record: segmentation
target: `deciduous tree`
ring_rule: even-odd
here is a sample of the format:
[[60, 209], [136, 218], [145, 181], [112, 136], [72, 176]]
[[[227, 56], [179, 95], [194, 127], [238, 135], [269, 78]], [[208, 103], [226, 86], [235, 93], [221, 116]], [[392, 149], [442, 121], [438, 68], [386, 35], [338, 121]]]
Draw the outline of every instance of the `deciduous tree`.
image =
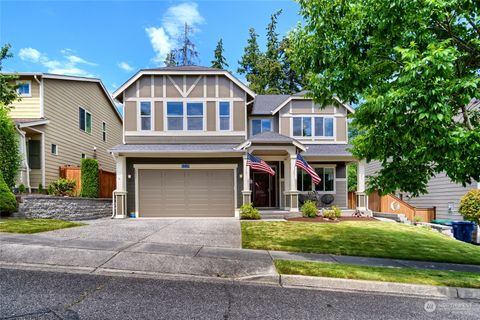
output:
[[353, 121], [362, 134], [354, 140], [353, 154], [368, 161], [377, 160], [382, 161], [383, 169], [369, 181], [370, 189], [379, 189], [383, 194], [399, 190], [416, 195], [426, 192], [426, 184], [432, 176], [444, 171], [455, 182], [464, 184], [480, 180], [480, 124], [478, 114], [472, 102], [480, 97], [480, 2], [472, 0], [321, 0], [315, 1], [299, 0], [305, 23], [295, 30], [293, 38], [293, 56], [295, 67], [306, 78], [306, 85], [318, 103], [333, 103], [335, 95], [345, 102], [359, 103]]

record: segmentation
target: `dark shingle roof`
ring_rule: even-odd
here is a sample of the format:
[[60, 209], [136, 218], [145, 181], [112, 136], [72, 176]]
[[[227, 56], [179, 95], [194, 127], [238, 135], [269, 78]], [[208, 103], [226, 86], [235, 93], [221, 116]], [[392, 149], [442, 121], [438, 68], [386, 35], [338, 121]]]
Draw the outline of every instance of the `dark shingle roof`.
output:
[[291, 143], [296, 140], [290, 137], [282, 135], [278, 133], [269, 131], [265, 131], [267, 132], [263, 132], [251, 137], [248, 141], [259, 143]]
[[314, 145], [308, 144], [310, 145], [305, 145], [307, 148], [307, 150], [301, 154], [307, 156], [352, 156], [351, 152], [346, 149], [351, 149], [352, 145], [348, 144], [324, 144]]
[[271, 115], [273, 110], [274, 110], [282, 103], [287, 100], [291, 96], [287, 95], [257, 95], [253, 104], [252, 115]]
[[144, 153], [167, 152], [180, 152], [178, 153], [187, 152], [210, 153], [215, 152], [240, 152], [234, 148], [238, 145], [236, 144], [120, 144], [122, 145], [117, 145], [108, 150], [112, 152], [139, 153]]
[[225, 70], [217, 68], [208, 67], [193, 65], [189, 65], [185, 66], [176, 66], [166, 67], [147, 69], [142, 69], [145, 70], [166, 71], [225, 71]]

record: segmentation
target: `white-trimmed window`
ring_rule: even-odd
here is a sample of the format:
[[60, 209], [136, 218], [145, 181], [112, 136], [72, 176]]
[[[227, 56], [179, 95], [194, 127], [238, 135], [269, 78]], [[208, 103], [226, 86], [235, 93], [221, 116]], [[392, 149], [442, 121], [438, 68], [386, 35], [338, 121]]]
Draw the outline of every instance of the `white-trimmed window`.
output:
[[141, 101], [140, 104], [140, 127], [142, 131], [148, 131], [152, 130], [152, 109], [151, 102], [149, 101]]
[[23, 97], [31, 97], [31, 81], [29, 80], [20, 80], [16, 81], [16, 83], [18, 85], [17, 92], [18, 96]]
[[56, 144], [52, 144], [51, 147], [51, 154], [54, 155], [58, 155], [58, 146]]
[[312, 166], [321, 179], [320, 183], [316, 185], [313, 182], [310, 175], [303, 170], [299, 168], [297, 170], [297, 185], [298, 191], [310, 191], [315, 190], [319, 192], [335, 192], [335, 167], [326, 167]]
[[259, 134], [263, 132], [272, 131], [272, 119], [265, 118], [263, 119], [253, 119], [251, 120], [252, 128], [252, 136]]
[[293, 135], [296, 136], [307, 137], [311, 137], [312, 135], [312, 118], [310, 117], [294, 117], [293, 120]]
[[82, 153], [81, 155], [81, 159], [85, 159], [86, 158], [86, 154]]
[[202, 131], [203, 129], [204, 117], [203, 107], [203, 103], [195, 102], [189, 102], [186, 104], [187, 114], [187, 130], [192, 131]]
[[182, 131], [183, 129], [183, 103], [181, 102], [167, 102], [167, 130], [175, 130]]
[[334, 117], [293, 117], [293, 136], [300, 137], [309, 137], [313, 136], [318, 137], [334, 137]]
[[107, 139], [107, 126], [106, 122], [102, 122], [102, 139], [105, 143]]
[[171, 101], [167, 103], [167, 114], [166, 112], [167, 120], [167, 131], [203, 131], [204, 129], [205, 116], [204, 103], [202, 102], [179, 102]]
[[79, 126], [80, 130], [85, 131], [83, 132], [91, 133], [92, 129], [92, 114], [84, 109], [85, 108], [79, 107]]
[[231, 130], [231, 113], [230, 102], [222, 101], [220, 102], [219, 103], [219, 130], [222, 131], [226, 131]]

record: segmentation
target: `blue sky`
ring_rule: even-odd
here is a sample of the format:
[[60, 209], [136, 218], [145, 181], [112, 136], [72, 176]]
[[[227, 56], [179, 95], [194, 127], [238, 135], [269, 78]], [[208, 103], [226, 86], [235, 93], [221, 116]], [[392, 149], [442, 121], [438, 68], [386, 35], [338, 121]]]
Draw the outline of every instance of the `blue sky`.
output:
[[219, 38], [223, 38], [226, 59], [230, 65], [229, 69], [235, 72], [247, 40], [249, 27], [254, 27], [260, 35], [260, 44], [263, 48], [265, 41], [265, 28], [268, 23], [271, 13], [278, 9], [283, 9], [277, 29], [282, 36], [294, 27], [301, 18], [298, 15], [299, 5], [293, 1], [288, 0], [272, 1], [84, 1], [16, 1], [0, 0], [0, 44], [8, 43], [12, 44], [14, 57], [4, 62], [3, 71], [32, 72], [48, 72], [74, 75], [99, 77], [110, 91], [114, 90], [139, 69], [161, 66], [163, 58], [169, 47], [174, 46], [176, 35], [185, 21], [194, 26], [196, 30], [194, 38], [200, 57], [200, 64], [209, 66], [213, 56], [213, 51]]

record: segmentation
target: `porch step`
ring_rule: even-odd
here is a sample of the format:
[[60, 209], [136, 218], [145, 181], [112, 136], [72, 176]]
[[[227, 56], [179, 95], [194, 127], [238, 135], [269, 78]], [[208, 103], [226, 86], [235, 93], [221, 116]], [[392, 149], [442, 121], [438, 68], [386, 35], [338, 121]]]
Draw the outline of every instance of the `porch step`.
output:
[[285, 219], [285, 216], [290, 213], [289, 211], [285, 210], [259, 210], [260, 215], [263, 220], [274, 219]]

